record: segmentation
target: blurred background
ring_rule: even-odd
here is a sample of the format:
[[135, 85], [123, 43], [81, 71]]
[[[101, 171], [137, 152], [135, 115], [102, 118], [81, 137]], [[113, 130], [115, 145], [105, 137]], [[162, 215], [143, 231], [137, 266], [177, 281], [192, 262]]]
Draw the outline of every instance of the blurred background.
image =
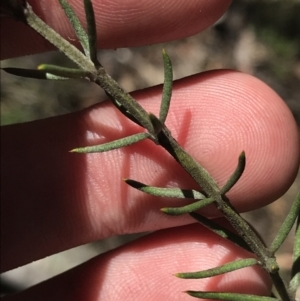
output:
[[[300, 0], [277, 1], [239, 0], [234, 1], [227, 13], [212, 27], [195, 36], [177, 41], [144, 47], [100, 51], [98, 56], [100, 61], [110, 75], [118, 81], [128, 92], [163, 83], [162, 47], [166, 49], [172, 60], [174, 69], [174, 78], [177, 79], [207, 70], [224, 68], [236, 69], [256, 76], [273, 88], [288, 104], [300, 128]], [[104, 93], [98, 86], [83, 82], [68, 81], [64, 82], [52, 81], [41, 81], [13, 76], [1, 71], [1, 125], [24, 122], [72, 112], [85, 108], [106, 98]], [[16, 291], [28, 287], [73, 267], [100, 253], [116, 247], [136, 238], [141, 235], [124, 235], [80, 247], [46, 258], [1, 275], [1, 290], [2, 294]], [[244, 215], [262, 235], [267, 243], [271, 242], [289, 209], [292, 201], [300, 189], [300, 179], [299, 175], [289, 191], [276, 202], [266, 207]], [[33, 68], [42, 63], [69, 65], [69, 61], [57, 51], [45, 54], [2, 61], [1, 67], [12, 67]], [[285, 274], [292, 266], [293, 232], [287, 241], [279, 251], [278, 260]]]

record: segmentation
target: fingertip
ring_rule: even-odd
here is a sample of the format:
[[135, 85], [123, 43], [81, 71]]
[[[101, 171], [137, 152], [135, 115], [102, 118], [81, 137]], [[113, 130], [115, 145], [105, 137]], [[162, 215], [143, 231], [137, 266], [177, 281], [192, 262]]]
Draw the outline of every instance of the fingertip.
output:
[[[219, 237], [197, 223], [193, 225], [158, 231], [117, 249], [99, 256], [67, 272], [38, 285], [23, 293], [29, 300], [74, 300], [74, 296], [79, 300], [189, 300], [189, 296], [182, 296], [182, 292], [195, 291], [210, 291], [231, 292], [263, 296], [270, 294], [271, 282], [267, 273], [259, 267], [248, 267], [213, 277], [201, 279], [182, 279], [174, 276], [181, 272], [186, 272], [210, 269], [223, 264], [245, 258], [254, 256], [226, 240]], [[18, 300], [23, 300], [20, 293]]]
[[[184, 147], [188, 149], [204, 166], [213, 176], [221, 187], [226, 182], [237, 165], [239, 156], [243, 150], [246, 157], [246, 165], [244, 174], [229, 194], [239, 210], [249, 210], [268, 204], [282, 195], [290, 186], [295, 178], [299, 165], [299, 143], [298, 128], [291, 112], [281, 97], [262, 81], [250, 75], [228, 70], [221, 70], [208, 72], [192, 78], [178, 84], [179, 89], [176, 103], [173, 98], [173, 111], [171, 115], [175, 115], [178, 123], [178, 115], [184, 113], [183, 105], [193, 107], [189, 124], [189, 132], [181, 122], [181, 131], [186, 132], [185, 143]], [[184, 105], [176, 104], [182, 101]], [[174, 122], [169, 119], [170, 125]]]
[[[98, 48], [111, 48], [130, 47], [155, 44], [183, 38], [193, 35], [200, 32], [217, 21], [224, 13], [232, 1], [228, 0], [219, 1], [215, 0], [208, 1], [190, 0], [184, 2], [175, 0], [166, 0], [162, 2], [158, 0], [150, 1], [144, 0], [126, 2], [120, 1], [93, 1], [94, 11], [97, 18], [96, 20], [98, 44]], [[1, 18], [1, 55], [2, 59], [48, 51], [54, 49], [52, 46], [31, 29], [20, 22], [6, 18]], [[34, 0], [29, 3], [33, 6], [35, 12], [52, 28], [70, 41], [77, 41], [77, 38], [58, 2], [59, 1], [40, 1]], [[86, 24], [82, 0], [72, 0], [70, 3], [83, 24]]]
[[[166, 123], [173, 135], [185, 149], [205, 167], [221, 187], [225, 184], [237, 166], [239, 157], [243, 151], [246, 158], [246, 165], [244, 173], [237, 183], [228, 194], [234, 205], [240, 211], [248, 211], [266, 205], [280, 197], [290, 186], [296, 177], [299, 165], [299, 139], [297, 125], [290, 110], [280, 96], [262, 81], [250, 75], [231, 70], [214, 70], [174, 82], [170, 111]], [[143, 91], [135, 95], [146, 109], [156, 113], [158, 98], [161, 92], [161, 87], [151, 90]], [[173, 178], [172, 183], [176, 182], [187, 187], [187, 182], [185, 176], [170, 168]]]

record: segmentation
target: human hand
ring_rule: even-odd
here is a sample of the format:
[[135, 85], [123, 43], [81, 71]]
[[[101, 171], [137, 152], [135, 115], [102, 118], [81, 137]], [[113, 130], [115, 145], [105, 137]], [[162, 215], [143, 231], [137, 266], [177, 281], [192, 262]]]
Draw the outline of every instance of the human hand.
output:
[[[58, 252], [86, 243], [113, 235], [146, 231], [158, 231], [133, 243], [98, 257], [74, 269], [8, 299], [15, 300], [192, 300], [180, 291], [189, 289], [232, 291], [255, 294], [267, 294], [270, 289], [270, 282], [266, 274], [258, 268], [243, 269], [227, 275], [205, 280], [181, 280], [172, 275], [177, 272], [199, 270], [217, 266], [226, 262], [249, 256], [246, 252], [197, 225], [188, 217], [171, 218], [162, 214], [159, 208], [180, 203], [169, 200], [150, 197], [128, 187], [121, 179], [125, 177], [159, 186], [174, 185], [190, 189], [194, 184], [190, 178], [164, 151], [147, 141], [116, 151], [100, 154], [84, 155], [72, 154], [67, 151], [79, 146], [108, 142], [141, 130], [125, 118], [108, 103], [103, 103], [78, 113], [2, 128], [2, 205], [2, 249], [1, 268], [5, 271]], [[174, 85], [172, 101], [167, 123], [173, 134], [188, 152], [198, 159], [221, 185], [226, 181], [236, 165], [238, 156], [243, 149], [247, 153], [247, 166], [244, 175], [228, 195], [239, 212], [251, 210], [272, 202], [288, 188], [295, 176], [299, 154], [297, 130], [293, 117], [281, 99], [265, 84], [246, 74], [224, 70], [204, 73], [178, 81]], [[169, 0], [162, 5], [158, 2], [140, 1], [116, 5], [94, 1], [99, 33], [99, 44], [108, 47], [134, 46], [181, 38], [200, 31], [213, 23], [224, 13], [231, 1], [187, 1], [183, 4]], [[29, 29], [14, 21], [4, 19], [1, 33], [3, 57], [45, 51], [49, 46]], [[158, 113], [161, 88], [155, 87], [134, 94], [147, 111]], [[51, 8], [48, 0], [46, 21], [65, 36], [70, 32], [67, 22], [55, 9], [56, 1]], [[34, 9], [43, 15], [41, 4], [37, 1]], [[210, 208], [204, 212], [211, 216], [216, 213]], [[77, 2], [80, 11], [82, 5], [80, 0]]]

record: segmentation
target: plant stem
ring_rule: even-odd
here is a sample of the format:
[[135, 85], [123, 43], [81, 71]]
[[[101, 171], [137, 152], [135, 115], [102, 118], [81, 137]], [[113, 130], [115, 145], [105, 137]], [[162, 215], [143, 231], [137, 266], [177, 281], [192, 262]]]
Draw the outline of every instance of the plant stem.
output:
[[218, 185], [205, 169], [192, 157], [184, 150], [172, 136], [172, 135], [165, 125], [162, 130], [157, 136], [159, 144], [167, 150], [175, 159], [192, 177], [208, 196], [213, 198], [217, 204], [217, 207], [232, 224], [236, 230], [249, 246], [254, 253], [258, 256], [261, 262], [268, 266], [268, 261], [272, 254], [268, 250], [249, 225], [234, 209], [225, 195], [222, 196]]
[[46, 39], [79, 66], [84, 70], [88, 71], [95, 74], [96, 70], [94, 64], [79, 50], [74, 46], [64, 39], [55, 31], [39, 18], [33, 11], [31, 6], [27, 2], [27, 6], [24, 12], [25, 12], [27, 24]]
[[247, 222], [238, 214], [225, 195], [222, 195], [218, 186], [214, 180], [205, 169], [198, 164], [188, 153], [183, 150], [176, 140], [172, 137], [170, 132], [165, 125], [162, 129], [162, 131], [157, 135], [159, 144], [165, 148], [175, 159], [193, 178], [209, 197], [211, 197], [215, 200], [218, 209], [222, 212], [224, 216], [231, 224], [237, 232], [244, 240], [253, 252], [258, 256], [260, 264], [271, 276], [278, 292], [283, 299], [281, 301], [292, 301], [292, 299], [288, 292], [287, 288], [278, 273], [279, 268], [275, 258], [270, 250], [266, 248]]
[[156, 140], [155, 136], [155, 132], [151, 120], [150, 122], [149, 114], [141, 107], [137, 101], [133, 99], [130, 95], [123, 90], [118, 83], [107, 74], [104, 68], [101, 65], [98, 70], [97, 80], [94, 82], [102, 88], [117, 102], [124, 106], [129, 113], [152, 135], [152, 140]]

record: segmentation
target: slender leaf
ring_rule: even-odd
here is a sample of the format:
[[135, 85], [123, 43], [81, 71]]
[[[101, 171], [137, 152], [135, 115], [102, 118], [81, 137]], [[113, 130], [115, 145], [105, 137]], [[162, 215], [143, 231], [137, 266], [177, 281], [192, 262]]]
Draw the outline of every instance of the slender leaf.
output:
[[232, 293], [212, 292], [192, 291], [186, 291], [187, 294], [194, 297], [201, 299], [211, 299], [218, 300], [239, 301], [281, 301], [278, 299], [274, 298], [254, 295], [244, 294]]
[[52, 75], [64, 78], [73, 78], [93, 80], [93, 75], [89, 71], [85, 71], [81, 69], [69, 68], [46, 64], [43, 64], [38, 66], [38, 70], [48, 73]]
[[150, 135], [147, 133], [140, 133], [134, 135], [123, 138], [110, 142], [98, 145], [85, 147], [77, 148], [70, 151], [70, 152], [83, 153], [97, 153], [104, 152], [123, 147], [128, 146], [143, 140], [149, 138]]
[[164, 73], [164, 83], [163, 87], [162, 100], [160, 109], [159, 118], [162, 124], [164, 124], [168, 114], [172, 93], [173, 73], [171, 60], [165, 50], [163, 48]]
[[51, 74], [44, 70], [29, 69], [15, 68], [7, 67], [9, 68], [0, 68], [4, 71], [10, 74], [12, 74], [16, 76], [19, 76], [29, 78], [47, 80], [45, 79], [56, 80], [65, 80], [69, 79], [68, 77], [64, 77]]
[[97, 58], [97, 36], [96, 27], [95, 16], [92, 3], [91, 0], [84, 0], [84, 5], [86, 17], [87, 25], [88, 38], [89, 50], [90, 51], [89, 56], [91, 60], [94, 64], [96, 66], [100, 66], [100, 64]]
[[237, 270], [243, 268], [251, 266], [258, 264], [257, 260], [253, 258], [246, 258], [248, 259], [243, 259], [228, 263], [218, 267], [206, 270], [196, 272], [182, 273], [178, 273], [174, 275], [178, 277], [185, 279], [199, 279], [211, 277], [219, 275]]
[[177, 207], [162, 208], [161, 211], [169, 215], [180, 215], [193, 212], [205, 207], [213, 203], [215, 199], [211, 198], [206, 198], [204, 199], [182, 207]]
[[[271, 252], [275, 253], [280, 247], [288, 235], [300, 213], [300, 192], [297, 196], [295, 201], [294, 201], [290, 210], [277, 235], [269, 248]], [[300, 239], [299, 237], [298, 242], [299, 249], [298, 252], [299, 257], [300, 255]], [[295, 240], [295, 246], [297, 245]]]
[[224, 194], [228, 192], [236, 183], [240, 178], [243, 173], [245, 168], [246, 162], [245, 152], [243, 151], [240, 155], [238, 160], [238, 164], [237, 167], [229, 179], [226, 183], [222, 188], [221, 190], [221, 194]]
[[199, 192], [200, 191], [184, 189], [176, 188], [165, 188], [149, 186], [140, 182], [133, 180], [129, 179], [125, 179], [125, 182], [129, 185], [145, 193], [156, 196], [161, 197], [175, 198], [188, 199], [195, 199], [200, 200], [205, 198], [206, 196]]
[[86, 55], [86, 56], [90, 57], [90, 52], [88, 36], [86, 32], [78, 18], [75, 12], [67, 0], [59, 0], [60, 4], [69, 20], [73, 28]]
[[15, 68], [10, 67], [6, 68], [0, 68], [4, 71], [10, 74], [23, 77], [38, 79], [47, 79], [46, 72], [45, 72], [41, 70], [31, 69]]

